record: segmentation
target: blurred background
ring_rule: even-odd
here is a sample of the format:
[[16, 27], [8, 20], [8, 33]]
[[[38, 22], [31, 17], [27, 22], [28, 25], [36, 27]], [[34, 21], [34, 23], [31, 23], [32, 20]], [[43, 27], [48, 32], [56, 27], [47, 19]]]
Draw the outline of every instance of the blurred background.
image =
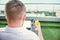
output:
[[[41, 24], [40, 24], [42, 29], [42, 33], [44, 38], [44, 40], [60, 40], [60, 0], [19, 0], [21, 1], [25, 4], [26, 8], [26, 14], [27, 12], [26, 21], [31, 21], [33, 18], [34, 22], [35, 20], [39, 20]], [[10, 0], [0, 0], [0, 28], [4, 28], [7, 24], [7, 22], [4, 16], [6, 15], [4, 15], [5, 11], [5, 4]], [[33, 22], [32, 21], [32, 23], [33, 23]]]

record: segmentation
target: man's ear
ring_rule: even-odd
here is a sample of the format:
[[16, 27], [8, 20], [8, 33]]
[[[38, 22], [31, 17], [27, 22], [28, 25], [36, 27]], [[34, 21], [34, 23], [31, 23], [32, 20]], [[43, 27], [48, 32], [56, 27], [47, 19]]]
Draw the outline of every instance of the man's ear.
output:
[[23, 22], [26, 18], [26, 14], [24, 14], [22, 18], [23, 20]]
[[7, 20], [7, 15], [5, 13], [5, 17]]

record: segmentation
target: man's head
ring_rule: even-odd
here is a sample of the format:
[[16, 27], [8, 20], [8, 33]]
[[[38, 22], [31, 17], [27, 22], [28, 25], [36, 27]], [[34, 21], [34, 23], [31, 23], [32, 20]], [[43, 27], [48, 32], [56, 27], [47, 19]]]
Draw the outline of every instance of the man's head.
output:
[[11, 21], [9, 22], [14, 21], [21, 20], [25, 20], [25, 17], [26, 9], [24, 5], [21, 1], [16, 0], [13, 0], [9, 1], [6, 5], [6, 9], [5, 7], [6, 13], [6, 17], [7, 21]]

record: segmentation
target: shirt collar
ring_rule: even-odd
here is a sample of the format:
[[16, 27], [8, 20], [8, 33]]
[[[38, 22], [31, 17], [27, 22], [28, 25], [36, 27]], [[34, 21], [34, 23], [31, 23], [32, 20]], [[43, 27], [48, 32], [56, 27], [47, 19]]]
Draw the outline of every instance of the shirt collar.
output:
[[12, 28], [7, 26], [6, 28], [6, 32], [18, 33], [19, 32], [24, 32], [24, 30], [28, 30], [24, 27]]

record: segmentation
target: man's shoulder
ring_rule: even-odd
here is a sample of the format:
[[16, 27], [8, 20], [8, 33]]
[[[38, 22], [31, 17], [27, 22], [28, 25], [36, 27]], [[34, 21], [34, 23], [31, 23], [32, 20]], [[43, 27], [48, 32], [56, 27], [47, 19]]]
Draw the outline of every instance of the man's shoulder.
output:
[[40, 40], [37, 34], [33, 32], [30, 30], [28, 30], [27, 35], [30, 37], [34, 40]]
[[7, 33], [4, 31], [0, 31], [0, 39], [2, 39], [6, 37]]
[[0, 36], [3, 36], [9, 34], [4, 31], [0, 31]]
[[36, 34], [34, 32], [30, 30], [26, 30], [27, 33], [30, 34]]
[[7, 33], [4, 31], [0, 31], [0, 35], [1, 34]]
[[30, 30], [29, 29], [27, 33], [32, 35], [36, 35], [37, 37], [37, 34]]
[[[20, 39], [23, 39], [23, 38], [26, 39], [27, 38], [27, 39], [31, 39], [31, 40], [39, 40], [38, 36], [33, 32], [31, 30], [25, 30], [24, 32], [21, 33], [15, 34], [14, 33], [10, 33], [5, 31], [0, 31], [0, 37], [1, 39], [7, 38], [8, 39], [8, 38], [11, 38], [14, 39], [16, 37], [16, 39], [19, 39], [20, 36], [22, 37]], [[7, 37], [9, 37], [7, 38]], [[20, 35], [20, 36], [19, 35]], [[19, 36], [19, 37], [18, 36]], [[28, 37], [28, 38], [27, 37]]]

